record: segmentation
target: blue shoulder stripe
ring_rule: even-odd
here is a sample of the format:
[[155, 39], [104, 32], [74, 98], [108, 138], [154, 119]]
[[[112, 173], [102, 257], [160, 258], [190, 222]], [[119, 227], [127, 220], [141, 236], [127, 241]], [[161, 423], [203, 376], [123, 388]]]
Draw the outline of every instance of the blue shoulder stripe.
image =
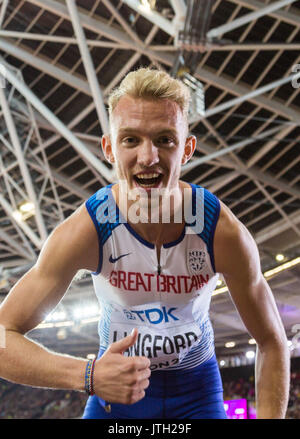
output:
[[[199, 235], [206, 244], [209, 252], [212, 267], [215, 272], [215, 265], [213, 248], [214, 236], [216, 227], [220, 212], [220, 202], [218, 198], [212, 193], [208, 190], [197, 185], [192, 184], [192, 187], [204, 189], [204, 226], [202, 231]], [[200, 202], [200, 198], [198, 201], [196, 195], [196, 202]]]
[[111, 235], [113, 230], [120, 224], [119, 219], [119, 212], [118, 210], [110, 189], [112, 185], [107, 185], [109, 186], [104, 187], [99, 190], [88, 199], [85, 204], [89, 214], [95, 226], [97, 233], [98, 237], [99, 249], [99, 261], [97, 271], [92, 274], [96, 274], [95, 275], [100, 273], [102, 268], [103, 256], [103, 246], [107, 240]]

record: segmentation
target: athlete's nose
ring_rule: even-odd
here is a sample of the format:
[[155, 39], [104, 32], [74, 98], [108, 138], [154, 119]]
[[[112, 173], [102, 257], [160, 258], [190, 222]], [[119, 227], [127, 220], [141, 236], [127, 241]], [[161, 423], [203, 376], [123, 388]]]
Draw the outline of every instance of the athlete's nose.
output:
[[145, 140], [144, 142], [139, 145], [138, 152], [137, 161], [139, 165], [146, 167], [150, 167], [159, 162], [159, 158], [158, 149], [150, 140]]

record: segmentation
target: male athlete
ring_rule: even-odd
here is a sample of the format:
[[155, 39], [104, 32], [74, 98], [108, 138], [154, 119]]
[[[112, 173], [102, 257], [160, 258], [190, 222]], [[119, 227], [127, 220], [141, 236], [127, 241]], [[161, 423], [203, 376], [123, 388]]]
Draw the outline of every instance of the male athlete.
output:
[[[258, 418], [285, 418], [289, 387], [289, 354], [285, 332], [271, 291], [261, 272], [259, 254], [255, 243], [247, 230], [223, 203], [207, 190], [179, 179], [181, 168], [193, 155], [196, 144], [195, 136], [189, 135], [187, 119], [189, 96], [184, 85], [163, 72], [147, 69], [129, 73], [109, 99], [110, 131], [102, 137], [102, 146], [106, 159], [115, 166], [118, 179], [116, 183], [100, 189], [51, 233], [42, 250], [36, 263], [13, 288], [0, 308], [0, 323], [6, 328], [6, 349], [0, 349], [0, 376], [11, 381], [31, 386], [86, 391], [86, 380], [94, 385], [82, 418], [188, 418], [226, 418], [223, 405], [222, 385], [214, 349], [213, 331], [209, 319], [210, 301], [219, 273], [223, 275], [234, 303], [246, 327], [257, 344], [256, 373], [256, 406]], [[86, 360], [53, 352], [27, 338], [26, 333], [38, 325], [60, 301], [79, 269], [91, 270], [96, 294], [100, 304], [101, 316], [99, 324], [100, 346], [98, 357], [91, 371]]]

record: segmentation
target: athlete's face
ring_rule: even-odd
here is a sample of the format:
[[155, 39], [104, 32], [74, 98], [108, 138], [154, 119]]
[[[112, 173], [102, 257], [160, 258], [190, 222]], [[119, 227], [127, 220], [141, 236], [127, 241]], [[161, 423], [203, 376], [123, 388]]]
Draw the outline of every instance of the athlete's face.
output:
[[115, 164], [118, 180], [126, 181], [129, 191], [136, 188], [148, 191], [155, 188], [173, 189], [178, 187], [181, 165], [186, 163], [194, 152], [196, 141], [194, 136], [187, 137], [188, 128], [187, 123], [179, 106], [175, 102], [168, 100], [155, 100], [135, 99], [129, 96], [122, 96], [113, 112], [111, 123], [111, 135], [102, 137], [102, 145], [105, 156], [110, 162]]

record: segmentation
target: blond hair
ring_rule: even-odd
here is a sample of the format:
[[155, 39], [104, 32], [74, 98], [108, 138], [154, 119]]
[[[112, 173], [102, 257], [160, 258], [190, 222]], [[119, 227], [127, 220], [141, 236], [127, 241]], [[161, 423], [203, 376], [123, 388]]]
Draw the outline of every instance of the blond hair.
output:
[[147, 68], [139, 68], [138, 70], [128, 73], [117, 88], [113, 90], [108, 99], [109, 109], [109, 116], [111, 117], [112, 113], [121, 97], [127, 95], [134, 98], [155, 99], [168, 99], [177, 103], [185, 117], [188, 118], [188, 114], [190, 99], [190, 93], [188, 88], [180, 80], [172, 78], [169, 74], [163, 71]]

